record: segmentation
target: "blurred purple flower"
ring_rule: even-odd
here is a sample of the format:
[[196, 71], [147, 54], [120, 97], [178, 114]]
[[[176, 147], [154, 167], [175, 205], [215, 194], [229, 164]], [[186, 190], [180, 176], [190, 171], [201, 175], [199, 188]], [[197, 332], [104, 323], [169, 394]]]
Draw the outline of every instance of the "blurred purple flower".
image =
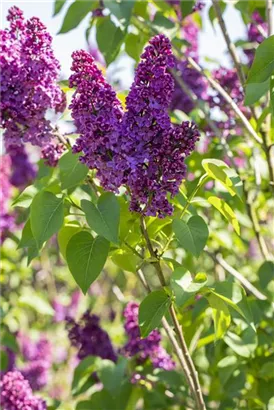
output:
[[5, 374], [0, 382], [0, 402], [2, 410], [46, 410], [47, 406], [45, 401], [33, 395], [33, 393], [28, 381], [27, 381], [19, 371], [15, 370]]
[[116, 362], [117, 356], [114, 350], [110, 339], [106, 331], [101, 328], [100, 324], [100, 320], [98, 316], [86, 312], [82, 317], [79, 322], [75, 322], [72, 318], [67, 318], [67, 323], [68, 335], [72, 345], [78, 348], [78, 358], [82, 359], [90, 355], [92, 356], [96, 356]]
[[141, 338], [138, 323], [138, 316], [139, 304], [130, 301], [127, 305], [124, 311], [125, 322], [124, 326], [129, 340], [121, 350], [121, 354], [129, 357], [136, 356], [137, 362], [142, 363], [148, 359], [150, 359], [154, 368], [161, 368], [165, 370], [171, 370], [175, 368], [175, 363], [166, 351], [160, 344], [161, 338], [159, 331], [153, 330], [147, 338]]

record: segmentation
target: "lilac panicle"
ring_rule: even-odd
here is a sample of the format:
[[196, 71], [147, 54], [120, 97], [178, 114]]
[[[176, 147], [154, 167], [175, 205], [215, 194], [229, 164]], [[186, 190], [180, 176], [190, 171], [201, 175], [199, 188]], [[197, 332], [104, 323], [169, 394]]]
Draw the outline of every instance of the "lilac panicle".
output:
[[172, 213], [173, 209], [167, 198], [168, 193], [172, 196], [176, 195], [182, 181], [186, 174], [185, 158], [194, 149], [194, 145], [200, 134], [194, 125], [187, 122], [177, 125], [172, 125], [167, 111], [170, 104], [174, 87], [174, 82], [169, 69], [174, 67], [174, 58], [172, 54], [170, 41], [163, 35], [158, 35], [150, 40], [150, 44], [146, 47], [136, 71], [134, 81], [126, 100], [127, 111], [124, 115], [121, 131], [122, 137], [122, 151], [127, 163], [127, 167], [121, 162], [123, 168], [129, 167], [125, 173], [125, 182], [129, 188], [131, 195], [131, 204], [130, 209], [147, 215], [163, 217]]
[[114, 350], [110, 339], [106, 331], [101, 328], [100, 323], [100, 319], [98, 316], [91, 314], [87, 311], [82, 317], [77, 324], [72, 318], [67, 318], [67, 325], [69, 338], [72, 345], [78, 348], [78, 358], [82, 359], [90, 355], [96, 356], [116, 362], [117, 356]]
[[45, 164], [51, 167], [56, 167], [60, 158], [65, 150], [66, 149], [64, 145], [64, 144], [52, 140], [44, 146], [41, 151], [41, 158], [45, 160]]
[[33, 180], [35, 179], [36, 173], [36, 168], [33, 163], [30, 162], [29, 157], [23, 145], [10, 145], [7, 147], [7, 151], [10, 157], [11, 161], [11, 175], [10, 180], [11, 184], [17, 187], [22, 188], [29, 184]]
[[33, 390], [39, 390], [46, 386], [49, 380], [49, 373], [52, 363], [53, 359], [52, 352], [52, 347], [49, 341], [45, 337], [41, 337], [37, 342], [32, 341], [28, 336], [22, 334], [18, 334], [18, 340], [19, 344], [22, 355], [26, 363], [20, 370], [23, 375], [25, 379], [27, 379], [30, 385]]
[[171, 370], [175, 368], [175, 363], [165, 350], [160, 344], [161, 340], [161, 335], [157, 330], [153, 330], [147, 338], [141, 339], [138, 323], [138, 316], [139, 304], [130, 301], [127, 305], [124, 311], [125, 322], [124, 327], [128, 337], [128, 341], [121, 350], [122, 354], [129, 357], [135, 356], [138, 362], [142, 363], [148, 359], [150, 359], [154, 368], [161, 368], [165, 370]]
[[134, 81], [126, 100], [126, 112], [124, 113], [114, 91], [105, 81], [100, 70], [96, 67], [93, 57], [85, 51], [80, 51], [73, 54], [73, 62], [72, 69], [74, 73], [70, 79], [70, 86], [76, 88], [71, 106], [75, 124], [80, 135], [74, 147], [74, 151], [84, 153], [81, 159], [88, 167], [97, 169], [97, 175], [103, 187], [108, 190], [115, 191], [122, 185], [126, 186], [131, 196], [130, 210], [149, 215], [163, 217], [172, 213], [173, 208], [167, 199], [169, 195], [173, 196], [178, 193], [179, 187], [186, 174], [185, 157], [190, 154], [199, 137], [199, 133], [195, 125], [185, 122], [180, 125], [171, 124], [168, 111], [174, 88], [174, 82], [169, 70], [174, 64], [170, 41], [163, 35], [158, 35], [151, 39], [142, 56], [136, 71]]
[[4, 135], [6, 145], [20, 145], [24, 142], [30, 142], [34, 145], [42, 146], [52, 138], [52, 132], [50, 123], [45, 117], [47, 109], [52, 109], [56, 112], [62, 112], [65, 107], [65, 97], [57, 83], [60, 68], [59, 63], [54, 56], [52, 48], [52, 38], [40, 20], [35, 17], [25, 21], [22, 11], [15, 6], [10, 8], [7, 19], [11, 25], [8, 29], [0, 30], [1, 48], [0, 66], [1, 70], [1, 127], [5, 130]]
[[0, 399], [1, 409], [6, 410], [46, 410], [47, 406], [45, 401], [33, 395], [33, 393], [28, 381], [27, 381], [19, 371], [15, 370], [9, 372], [5, 374], [0, 382]]
[[73, 52], [72, 59], [73, 57], [72, 71], [75, 73], [70, 76], [70, 87], [75, 87], [76, 89], [70, 106], [77, 130], [80, 134], [74, 147], [74, 152], [84, 152], [81, 160], [90, 168], [97, 170], [97, 176], [105, 189], [116, 191], [120, 184], [120, 179], [116, 172], [115, 155], [119, 149], [119, 145], [117, 128], [122, 118], [122, 107], [114, 91], [104, 78], [101, 72], [97, 67], [91, 54], [83, 50]]

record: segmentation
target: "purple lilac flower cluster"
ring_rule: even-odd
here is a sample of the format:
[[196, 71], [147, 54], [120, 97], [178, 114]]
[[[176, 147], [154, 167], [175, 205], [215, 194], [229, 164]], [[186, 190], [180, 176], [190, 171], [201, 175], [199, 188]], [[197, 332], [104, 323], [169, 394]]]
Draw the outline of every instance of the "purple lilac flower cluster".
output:
[[81, 295], [80, 291], [77, 290], [72, 293], [70, 303], [67, 305], [60, 303], [56, 298], [53, 302], [53, 308], [55, 312], [54, 317], [54, 321], [57, 322], [62, 322], [67, 318], [74, 318], [76, 314], [80, 299]]
[[180, 185], [186, 174], [185, 157], [191, 153], [199, 136], [199, 132], [194, 124], [187, 122], [177, 125], [172, 125], [167, 111], [171, 101], [174, 85], [172, 77], [168, 70], [174, 66], [174, 58], [172, 54], [170, 41], [163, 35], [157, 35], [152, 39], [142, 55], [142, 59], [137, 68], [134, 81], [126, 100], [127, 111], [123, 113], [121, 105], [114, 92], [104, 79], [101, 72], [97, 68], [91, 55], [83, 51], [73, 53], [73, 74], [70, 80], [71, 87], [75, 86], [76, 90], [71, 106], [76, 126], [81, 135], [77, 140], [73, 151], [84, 153], [82, 160], [91, 168], [97, 169], [97, 175], [103, 187], [116, 192], [121, 185], [125, 185], [131, 196], [130, 210], [149, 215], [163, 217], [172, 213], [173, 209], [167, 198], [168, 194], [172, 196], [176, 195]]
[[25, 21], [22, 10], [15, 6], [10, 8], [7, 19], [10, 23], [10, 27], [4, 30], [0, 30], [1, 48], [0, 68], [2, 73], [1, 80], [1, 127], [5, 129], [4, 136], [6, 145], [20, 145], [24, 142], [30, 142], [34, 145], [42, 146], [52, 138], [52, 132], [50, 122], [45, 118], [46, 110], [51, 109], [61, 113], [65, 107], [65, 97], [57, 83], [60, 66], [53, 53], [52, 46], [52, 39], [45, 27], [39, 19], [35, 17]]
[[73, 148], [75, 152], [83, 152], [81, 159], [88, 167], [97, 169], [97, 175], [100, 180], [103, 187], [108, 190], [116, 190], [121, 183], [119, 176], [116, 171], [115, 154], [119, 151], [118, 134], [118, 126], [122, 119], [122, 107], [114, 91], [106, 81], [94, 62], [94, 58], [87, 52], [83, 50], [74, 52], [72, 56], [73, 60], [72, 69], [74, 73], [70, 78], [70, 87], [77, 87], [70, 106], [76, 127], [80, 135]]
[[45, 164], [51, 167], [56, 167], [57, 164], [59, 160], [66, 148], [63, 144], [54, 140], [52, 140], [42, 148], [41, 152], [41, 156], [44, 160]]
[[23, 357], [26, 362], [25, 366], [20, 370], [23, 375], [28, 381], [30, 385], [33, 390], [39, 390], [48, 384], [49, 378], [49, 371], [52, 364], [52, 350], [50, 342], [46, 338], [42, 337], [38, 342], [34, 342], [28, 337], [19, 333], [18, 339]]
[[15, 221], [15, 215], [9, 212], [9, 201], [11, 197], [11, 193], [12, 187], [10, 182], [11, 164], [10, 156], [6, 155], [5, 156], [1, 156], [0, 161], [0, 176], [1, 180], [0, 195], [0, 226], [1, 242], [3, 242], [8, 232], [13, 232], [16, 226]]
[[33, 163], [30, 162], [29, 157], [23, 145], [8, 145], [7, 151], [10, 157], [11, 161], [11, 173], [10, 180], [11, 184], [17, 187], [21, 187], [22, 188], [31, 182], [35, 178], [36, 174], [36, 168]]
[[[250, 24], [248, 26], [248, 31], [247, 35], [248, 37], [248, 41], [255, 44], [260, 44], [264, 39], [265, 38], [261, 31], [258, 28], [259, 25], [263, 31], [267, 34], [267, 29], [268, 27], [267, 22], [264, 21], [262, 17], [258, 11], [254, 11], [252, 15], [252, 20]], [[248, 64], [251, 65], [253, 61], [255, 53], [255, 47], [251, 48], [248, 48], [244, 50], [244, 52], [248, 59]]]
[[15, 370], [16, 371], [11, 371], [5, 374], [0, 382], [0, 398], [1, 410], [46, 410], [47, 406], [45, 401], [33, 395], [33, 393], [28, 381], [27, 381], [19, 371]]
[[78, 358], [82, 359], [90, 355], [92, 356], [96, 356], [116, 362], [117, 356], [115, 352], [110, 339], [106, 331], [101, 328], [100, 323], [100, 318], [97, 316], [88, 312], [86, 312], [77, 324], [72, 318], [67, 318], [67, 325], [69, 337], [70, 341], [73, 346], [77, 347], [78, 351]]
[[175, 363], [166, 351], [160, 344], [161, 340], [161, 334], [156, 330], [152, 331], [148, 337], [143, 339], [140, 336], [140, 332], [138, 324], [138, 315], [139, 305], [133, 302], [129, 302], [124, 311], [125, 322], [124, 327], [128, 337], [128, 341], [121, 350], [122, 354], [129, 357], [135, 356], [138, 362], [142, 363], [148, 359], [150, 359], [154, 367], [166, 370], [171, 370], [175, 368]]

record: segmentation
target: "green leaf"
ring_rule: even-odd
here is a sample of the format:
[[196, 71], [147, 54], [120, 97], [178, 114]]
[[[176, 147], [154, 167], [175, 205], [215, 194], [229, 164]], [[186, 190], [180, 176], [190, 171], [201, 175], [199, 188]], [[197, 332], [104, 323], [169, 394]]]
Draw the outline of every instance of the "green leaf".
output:
[[159, 290], [150, 293], [141, 303], [139, 309], [139, 324], [141, 335], [144, 338], [148, 336], [151, 332], [153, 330], [159, 326], [163, 317], [167, 311], [171, 303], [170, 298], [164, 290]]
[[114, 396], [119, 395], [121, 390], [122, 382], [125, 376], [125, 372], [127, 364], [127, 359], [123, 357], [119, 357], [117, 363], [113, 363], [112, 361], [106, 360], [100, 361], [100, 368], [98, 371], [98, 375], [106, 390], [107, 390]]
[[58, 237], [57, 237], [60, 250], [60, 251], [64, 258], [66, 258], [66, 251], [67, 245], [72, 236], [82, 230], [82, 229], [77, 221], [74, 222], [76, 223], [71, 222], [63, 226], [58, 233]]
[[238, 195], [239, 197], [237, 189], [233, 186], [233, 182], [226, 172], [229, 168], [223, 161], [214, 159], [205, 159], [202, 161], [202, 165], [205, 170], [209, 176], [218, 181], [224, 186], [231, 195], [231, 196]]
[[194, 295], [206, 285], [207, 281], [207, 276], [203, 273], [198, 273], [193, 280], [193, 278], [189, 271], [182, 267], [178, 267], [180, 268], [175, 269], [171, 276], [170, 280], [172, 289], [174, 292], [176, 299], [176, 304], [181, 307]]
[[55, 0], [54, 9], [53, 17], [54, 16], [56, 16], [61, 10], [65, 4], [66, 0]]
[[154, 17], [153, 22], [149, 24], [153, 27], [153, 29], [160, 33], [162, 33], [171, 38], [176, 34], [177, 30], [177, 26], [171, 20], [164, 16], [161, 12], [157, 12]]
[[93, 4], [92, 0], [88, 1], [88, 0], [83, 1], [81, 0], [75, 0], [70, 6], [64, 18], [62, 26], [58, 34], [65, 33], [66, 33], [75, 28], [79, 25], [81, 21], [85, 18], [87, 14], [91, 12]]
[[274, 361], [272, 360], [268, 362], [263, 364], [263, 365], [259, 371], [258, 376], [262, 378], [269, 379], [270, 377], [270, 379], [274, 378], [274, 371], [273, 373], [274, 365]]
[[247, 83], [245, 87], [245, 97], [244, 104], [248, 106], [253, 104], [256, 102], [269, 91], [269, 85], [270, 83], [268, 78], [265, 82], [261, 83]]
[[227, 306], [224, 301], [213, 294], [210, 294], [207, 298], [210, 305], [212, 309], [215, 331], [215, 336], [216, 340], [221, 339], [226, 332], [230, 324], [231, 320], [231, 318], [229, 310]]
[[93, 356], [88, 356], [82, 360], [81, 361], [77, 366], [74, 371], [72, 383], [72, 394], [75, 396], [92, 372], [94, 367], [95, 357]]
[[3, 346], [7, 347], [14, 352], [17, 353], [19, 352], [19, 348], [18, 343], [16, 337], [12, 334], [5, 330], [3, 331], [2, 329], [1, 334], [1, 346]]
[[68, 189], [80, 184], [80, 182], [84, 180], [88, 172], [88, 168], [83, 164], [79, 160], [80, 154], [73, 154], [70, 150], [60, 158], [59, 163], [60, 173], [60, 177], [61, 185], [62, 189]]
[[39, 254], [39, 250], [35, 239], [32, 232], [31, 227], [30, 219], [28, 219], [24, 227], [22, 232], [22, 236], [19, 243], [18, 248], [28, 248], [28, 264]]
[[193, 12], [193, 8], [195, 4], [195, 0], [190, 0], [186, 1], [180, 1], [180, 6], [182, 14], [183, 19], [184, 18]]
[[119, 21], [123, 29], [127, 29], [128, 26], [131, 18], [133, 7], [134, 9], [135, 0], [130, 1], [126, 0], [122, 0], [118, 2], [119, 1], [111, 0], [113, 1], [109, 1], [105, 4], [110, 11]]
[[228, 331], [224, 338], [225, 343], [236, 353], [241, 356], [247, 358], [251, 356], [256, 348], [258, 343], [256, 334], [251, 327], [247, 327], [242, 333], [240, 337], [234, 333]]
[[[217, 18], [215, 10], [213, 6], [211, 6], [208, 11], [208, 16], [214, 30], [214, 25], [216, 19], [217, 21]], [[222, 2], [219, 2], [220, 10], [221, 8], [221, 13], [223, 14], [226, 8], [226, 3]]]
[[55, 233], [59, 231], [63, 223], [64, 215], [64, 211], [63, 198], [58, 198], [50, 192], [46, 191], [42, 191], [35, 196], [32, 202], [31, 207], [30, 214], [31, 230], [39, 248]]
[[246, 84], [257, 83], [263, 83], [270, 78], [274, 71], [274, 34], [264, 40], [258, 47], [256, 50], [255, 57], [252, 65], [248, 74]]
[[91, 202], [87, 200], [81, 200], [81, 206], [86, 216], [87, 221], [89, 225], [97, 234], [102, 236], [111, 242], [118, 243], [119, 241], [118, 237], [120, 216], [120, 207], [119, 202], [114, 194], [108, 192], [101, 195], [96, 206]]
[[270, 98], [271, 104], [272, 116], [274, 116], [274, 75], [272, 75], [270, 79]]
[[121, 249], [117, 249], [119, 250], [114, 251], [111, 256], [112, 261], [119, 267], [124, 270], [131, 272], [136, 273], [136, 269], [137, 265], [141, 262], [141, 259], [136, 255], [130, 251], [128, 251]]
[[271, 300], [274, 300], [274, 263], [271, 261], [265, 261], [260, 267], [257, 275], [259, 279], [259, 283], [261, 288], [268, 296]]
[[114, 61], [119, 53], [125, 34], [125, 32], [121, 30], [121, 28], [116, 26], [108, 17], [106, 18], [97, 20], [96, 38], [98, 46], [104, 57], [108, 66], [112, 61]]
[[0, 352], [0, 366], [1, 372], [5, 372], [8, 366], [9, 362], [9, 360], [7, 352], [1, 349]]
[[137, 63], [140, 59], [140, 56], [144, 47], [145, 43], [149, 40], [149, 36], [144, 36], [143, 34], [139, 33], [138, 35], [133, 33], [128, 33], [125, 40], [125, 50], [128, 55], [133, 58]]
[[206, 244], [208, 237], [209, 233], [207, 225], [201, 216], [192, 216], [187, 223], [179, 219], [175, 218], [172, 224], [173, 230], [177, 239], [178, 239], [182, 247], [186, 250], [190, 252], [195, 256], [198, 257], [204, 248]]
[[34, 197], [37, 193], [37, 189], [32, 185], [28, 186], [16, 197], [12, 204], [12, 206], [16, 206], [20, 207], [27, 208], [30, 206], [32, 201]]
[[46, 299], [36, 293], [35, 293], [30, 290], [28, 291], [26, 290], [24, 294], [20, 296], [18, 302], [19, 306], [27, 306], [31, 308], [41, 315], [47, 315], [52, 316], [54, 315], [54, 311]]
[[91, 284], [96, 280], [96, 279], [102, 270], [107, 259], [109, 248], [109, 242], [105, 239], [99, 236], [94, 239], [88, 232], [80, 232], [72, 236], [67, 245], [66, 256], [69, 268], [76, 282], [85, 295]]
[[233, 227], [236, 233], [240, 236], [240, 228], [239, 223], [236, 216], [234, 212], [231, 208], [224, 200], [217, 197], [212, 196], [208, 198], [208, 202], [216, 208], [226, 219]]

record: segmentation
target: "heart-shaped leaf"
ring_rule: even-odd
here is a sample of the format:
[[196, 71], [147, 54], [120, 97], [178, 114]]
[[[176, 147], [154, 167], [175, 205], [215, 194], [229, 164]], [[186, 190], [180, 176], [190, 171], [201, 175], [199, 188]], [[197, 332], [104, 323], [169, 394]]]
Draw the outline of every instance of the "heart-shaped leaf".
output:
[[141, 334], [143, 338], [147, 337], [151, 332], [153, 330], [159, 326], [163, 317], [167, 311], [168, 307], [169, 307], [171, 302], [170, 298], [164, 290], [159, 290], [150, 293], [141, 303], [139, 309], [139, 323]]
[[63, 223], [64, 213], [63, 198], [56, 197], [53, 193], [46, 191], [42, 191], [35, 196], [33, 200], [31, 205], [30, 216], [31, 230], [39, 248], [55, 233], [59, 231]]
[[72, 236], [67, 246], [66, 253], [66, 257], [69, 268], [76, 282], [84, 293], [85, 294], [91, 285], [96, 279], [102, 270], [107, 259], [109, 248], [109, 242], [105, 239], [99, 236], [94, 239], [90, 233], [82, 231]]
[[227, 204], [224, 200], [217, 197], [212, 196], [208, 198], [208, 202], [212, 205], [226, 218], [228, 222], [230, 222], [234, 229], [237, 234], [240, 235], [240, 228], [239, 223], [235, 214], [231, 207]]
[[207, 225], [201, 216], [192, 216], [187, 223], [179, 219], [175, 218], [172, 225], [176, 237], [179, 241], [182, 247], [186, 250], [190, 252], [195, 256], [198, 257], [205, 246], [208, 238], [209, 233]]
[[81, 206], [86, 215], [86, 218], [89, 225], [97, 234], [102, 236], [111, 242], [118, 243], [118, 236], [120, 216], [120, 206], [118, 201], [114, 194], [109, 192], [101, 195], [96, 206], [91, 202], [87, 200], [81, 200]]
[[74, 154], [70, 151], [61, 157], [59, 161], [60, 175], [61, 185], [62, 189], [68, 189], [73, 187], [80, 183], [86, 176], [88, 172], [88, 167], [83, 164], [79, 161], [79, 154]]

